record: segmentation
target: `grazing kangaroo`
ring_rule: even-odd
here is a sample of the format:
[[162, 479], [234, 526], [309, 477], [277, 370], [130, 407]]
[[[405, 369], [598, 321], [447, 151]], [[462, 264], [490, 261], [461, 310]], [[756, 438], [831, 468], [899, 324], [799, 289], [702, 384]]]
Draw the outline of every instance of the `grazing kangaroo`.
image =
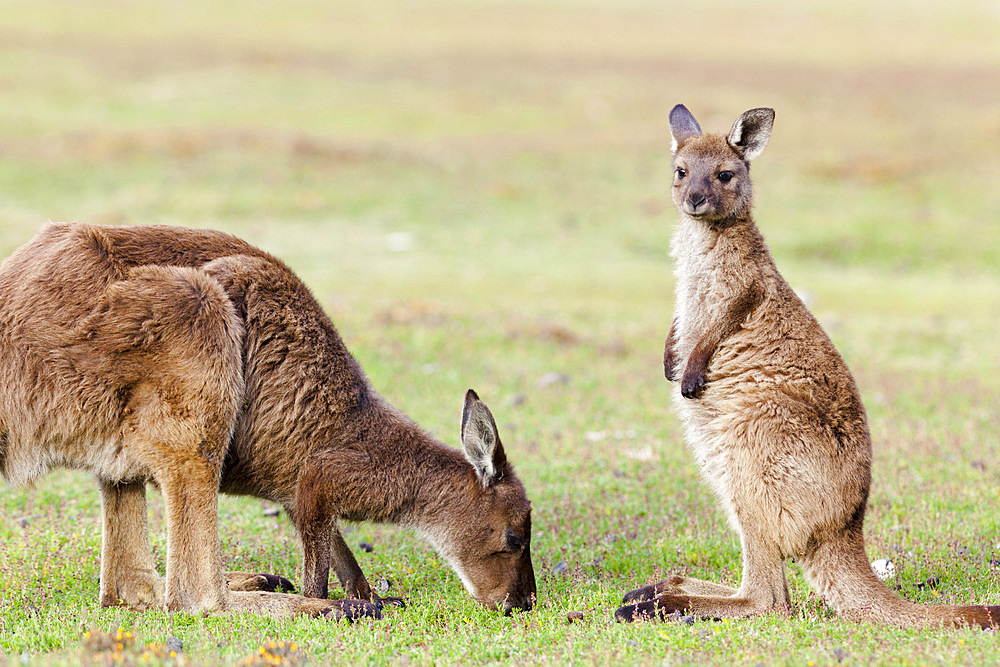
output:
[[864, 549], [863, 523], [870, 484], [871, 446], [864, 408], [850, 371], [821, 327], [779, 273], [751, 216], [752, 196], [749, 166], [767, 144], [775, 113], [770, 109], [751, 109], [738, 118], [728, 135], [704, 135], [688, 109], [679, 104], [669, 114], [674, 156], [673, 199], [681, 218], [671, 246], [677, 269], [676, 311], [665, 346], [664, 371], [668, 380], [681, 379], [674, 396], [692, 450], [742, 542], [743, 576], [739, 590], [681, 575], [629, 592], [615, 615], [621, 621], [685, 611], [704, 618], [737, 617], [790, 605], [784, 562], [791, 557], [800, 564], [808, 581], [838, 612], [851, 616], [915, 627], [967, 625], [989, 627], [1000, 624], [1000, 606], [924, 606], [905, 601], [884, 586], [872, 571]]
[[[490, 411], [471, 390], [466, 395], [461, 432], [464, 454], [434, 440], [378, 396], [309, 290], [285, 264], [235, 237], [215, 231], [162, 227], [107, 227], [84, 224], [49, 224], [0, 265], [0, 470], [10, 483], [27, 483], [57, 465], [92, 471], [101, 488], [103, 521], [100, 603], [176, 610], [247, 611], [283, 616], [302, 613], [338, 617], [381, 617], [381, 607], [337, 527], [337, 519], [388, 521], [411, 526], [423, 534], [453, 566], [472, 595], [485, 606], [530, 609], [536, 589], [530, 555], [530, 504], [507, 460]], [[305, 597], [273, 592], [284, 581], [274, 576], [223, 572], [218, 531], [218, 491], [268, 498], [286, 507], [304, 543]], [[164, 496], [168, 535], [165, 586], [155, 570], [148, 535], [145, 482], [156, 482]], [[325, 600], [331, 564], [351, 600]]]

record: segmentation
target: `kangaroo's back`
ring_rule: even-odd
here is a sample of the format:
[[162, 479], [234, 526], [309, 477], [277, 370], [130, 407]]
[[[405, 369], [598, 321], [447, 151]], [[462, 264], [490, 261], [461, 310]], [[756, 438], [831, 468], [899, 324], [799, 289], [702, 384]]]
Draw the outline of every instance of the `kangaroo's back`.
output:
[[266, 256], [238, 255], [223, 256], [204, 265], [202, 270], [218, 280], [245, 322], [243, 353], [245, 392], [243, 407], [237, 420], [222, 479], [222, 491], [265, 497], [288, 506], [293, 502], [303, 463], [317, 447], [327, 450], [378, 440], [378, 432], [389, 418], [409, 421], [396, 413], [373, 391], [361, 367], [347, 349], [335, 327], [306, 286], [293, 273]]
[[[183, 246], [171, 241], [170, 228], [143, 228], [139, 231], [123, 233], [125, 228], [108, 228], [82, 224], [50, 224], [0, 264], [0, 398], [0, 434], [5, 445], [0, 451], [0, 471], [13, 482], [25, 482], [43, 473], [51, 465], [69, 464], [74, 456], [108, 457], [97, 453], [114, 449], [117, 425], [127, 404], [129, 388], [136, 384], [141, 371], [134, 367], [135, 354], [123, 358], [120, 345], [130, 326], [142, 326], [140, 312], [130, 319], [110, 323], [110, 330], [98, 337], [92, 327], [96, 318], [105, 317], [114, 310], [109, 300], [110, 286], [126, 280], [136, 267], [148, 265], [194, 266], [208, 256], [248, 245], [224, 234], [197, 232], [198, 240]], [[173, 276], [189, 283], [189, 290], [213, 289], [206, 275]], [[78, 453], [71, 456], [64, 450], [75, 447]], [[137, 244], [137, 238], [145, 234], [150, 237]], [[106, 445], [86, 446], [87, 441]]]
[[[308, 289], [283, 262], [237, 238], [219, 231], [153, 226], [110, 227], [76, 223], [47, 224], [31, 241], [14, 252], [0, 267], [0, 377], [5, 400], [0, 403], [0, 470], [13, 481], [25, 481], [42, 473], [49, 464], [39, 465], [23, 447], [65, 441], [69, 436], [61, 431], [83, 430], [80, 438], [107, 439], [122, 400], [111, 394], [130, 384], [129, 378], [120, 378], [118, 389], [97, 379], [98, 372], [106, 375], [113, 366], [121, 371], [120, 354], [85, 330], [112, 284], [127, 280], [139, 267], [156, 266], [204, 270], [204, 280], [226, 281], [227, 295], [244, 324], [243, 371], [249, 398], [256, 400], [270, 381], [303, 387], [302, 379], [324, 377], [323, 387], [345, 384], [352, 389], [336, 396], [324, 395], [327, 424], [341, 412], [335, 400], [355, 404], [366, 396], [364, 376]], [[252, 406], [278, 411], [303, 406], [303, 396], [294, 392]], [[67, 406], [106, 404], [97, 414], [108, 416], [104, 421], [89, 416], [86, 423], [70, 426], [73, 413]], [[234, 267], [254, 264], [267, 266], [252, 277], [266, 282], [249, 285], [234, 282]], [[296, 339], [304, 352], [287, 364], [278, 363]], [[44, 457], [57, 465], [60, 454], [49, 450]], [[240, 422], [244, 430], [253, 419]]]

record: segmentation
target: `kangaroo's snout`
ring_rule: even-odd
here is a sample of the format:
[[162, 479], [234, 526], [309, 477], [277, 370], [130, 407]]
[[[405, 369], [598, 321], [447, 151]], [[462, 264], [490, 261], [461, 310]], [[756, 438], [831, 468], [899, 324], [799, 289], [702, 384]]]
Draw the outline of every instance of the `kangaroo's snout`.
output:
[[706, 203], [707, 197], [702, 192], [692, 192], [687, 195], [686, 202], [687, 213], [692, 214], [697, 214], [699, 213], [698, 209]]
[[527, 612], [533, 608], [533, 595], [530, 595], [519, 601], [506, 600], [500, 607], [504, 614], [508, 616], [514, 611], [517, 610]]

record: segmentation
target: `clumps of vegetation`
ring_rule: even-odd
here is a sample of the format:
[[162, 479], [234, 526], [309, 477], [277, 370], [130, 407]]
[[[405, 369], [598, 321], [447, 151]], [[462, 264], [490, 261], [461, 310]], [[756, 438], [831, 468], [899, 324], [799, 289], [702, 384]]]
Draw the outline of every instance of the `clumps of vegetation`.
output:
[[306, 654], [300, 650], [297, 644], [293, 642], [277, 641], [271, 641], [260, 648], [257, 652], [246, 658], [238, 664], [242, 667], [257, 667], [303, 665], [306, 661]]
[[172, 636], [165, 643], [151, 642], [144, 645], [137, 642], [136, 638], [131, 632], [119, 627], [114, 631], [108, 632], [96, 630], [85, 632], [81, 644], [81, 662], [86, 664], [105, 665], [167, 665], [175, 667], [187, 665], [187, 660], [181, 652], [181, 642]]
[[[91, 665], [137, 666], [154, 665], [169, 667], [184, 667], [189, 664], [187, 657], [182, 653], [182, 642], [175, 637], [170, 637], [164, 642], [155, 641], [143, 644], [129, 631], [120, 627], [113, 631], [93, 630], [84, 633], [80, 646], [80, 663]], [[280, 640], [268, 642], [237, 663], [241, 667], [287, 667], [306, 664], [307, 655], [295, 642]]]

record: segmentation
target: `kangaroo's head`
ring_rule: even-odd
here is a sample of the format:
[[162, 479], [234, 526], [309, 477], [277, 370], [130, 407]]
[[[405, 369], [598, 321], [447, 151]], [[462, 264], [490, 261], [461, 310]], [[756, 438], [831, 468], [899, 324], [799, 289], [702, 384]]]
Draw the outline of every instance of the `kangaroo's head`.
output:
[[466, 394], [461, 427], [461, 440], [464, 453], [469, 465], [466, 481], [461, 484], [462, 496], [450, 498], [434, 524], [423, 531], [456, 571], [470, 594], [483, 605], [509, 613], [513, 609], [531, 610], [534, 602], [536, 587], [530, 552], [531, 532], [531, 510], [524, 488], [507, 461], [492, 414], [471, 388]]
[[688, 217], [714, 225], [727, 226], [745, 215], [752, 206], [752, 186], [749, 176], [750, 162], [762, 152], [770, 135], [774, 118], [774, 110], [767, 108], [750, 109], [738, 118], [727, 136], [711, 134], [703, 135], [700, 126], [685, 106], [677, 105], [671, 111], [669, 120], [674, 158], [673, 201], [680, 212]]

